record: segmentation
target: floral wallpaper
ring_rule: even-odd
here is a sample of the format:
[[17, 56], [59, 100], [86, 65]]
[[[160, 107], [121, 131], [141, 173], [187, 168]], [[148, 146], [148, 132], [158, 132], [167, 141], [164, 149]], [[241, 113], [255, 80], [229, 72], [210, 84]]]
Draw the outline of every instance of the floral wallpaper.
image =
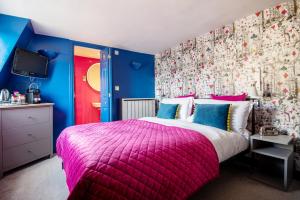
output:
[[198, 37], [184, 42], [173, 48], [168, 49], [156, 55], [156, 68], [155, 72], [156, 80], [156, 97], [162, 96], [173, 97], [192, 93], [196, 93], [198, 98], [208, 97], [211, 93], [226, 95], [238, 94], [249, 91], [250, 84], [256, 83], [256, 87], [261, 97], [260, 106], [256, 108], [256, 121], [257, 128], [263, 125], [273, 125], [282, 131], [286, 131], [289, 135], [300, 136], [300, 35], [300, 0], [294, 0], [256, 13]]

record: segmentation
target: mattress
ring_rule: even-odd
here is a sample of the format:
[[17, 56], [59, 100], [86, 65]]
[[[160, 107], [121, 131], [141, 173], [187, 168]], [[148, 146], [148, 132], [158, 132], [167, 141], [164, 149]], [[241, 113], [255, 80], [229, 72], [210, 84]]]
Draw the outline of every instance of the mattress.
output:
[[202, 125], [182, 120], [165, 119], [161, 119], [156, 117], [146, 117], [139, 120], [144, 120], [150, 122], [156, 123], [168, 126], [173, 126], [181, 128], [189, 129], [200, 133], [205, 136], [210, 140], [214, 147], [217, 153], [218, 157], [220, 163], [232, 157], [245, 150], [249, 147], [249, 141], [247, 137], [238, 133], [225, 131], [217, 128]]

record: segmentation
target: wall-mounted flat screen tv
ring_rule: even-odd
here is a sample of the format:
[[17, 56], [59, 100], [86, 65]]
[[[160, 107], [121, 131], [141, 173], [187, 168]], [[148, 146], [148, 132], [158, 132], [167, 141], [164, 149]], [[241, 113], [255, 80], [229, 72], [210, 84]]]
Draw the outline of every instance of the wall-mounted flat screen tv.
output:
[[48, 58], [37, 53], [22, 49], [18, 47], [15, 51], [15, 52], [12, 69], [11, 72], [14, 74], [25, 76], [42, 78], [46, 78], [48, 75]]

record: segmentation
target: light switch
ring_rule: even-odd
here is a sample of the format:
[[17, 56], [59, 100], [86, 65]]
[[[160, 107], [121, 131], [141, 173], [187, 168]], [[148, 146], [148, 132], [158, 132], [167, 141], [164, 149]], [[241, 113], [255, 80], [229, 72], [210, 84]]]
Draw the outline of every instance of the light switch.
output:
[[115, 87], [115, 91], [120, 91], [120, 89], [119, 85], [116, 85]]

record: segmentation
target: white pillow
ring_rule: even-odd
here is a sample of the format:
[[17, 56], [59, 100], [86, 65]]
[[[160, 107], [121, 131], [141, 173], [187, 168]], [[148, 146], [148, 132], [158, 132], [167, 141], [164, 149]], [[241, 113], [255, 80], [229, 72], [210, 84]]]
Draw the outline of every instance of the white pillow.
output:
[[195, 99], [194, 102], [196, 104], [230, 104], [232, 105], [231, 118], [231, 129], [235, 132], [242, 134], [244, 134], [245, 130], [246, 130], [247, 122], [248, 118], [253, 106], [251, 102], [247, 101], [225, 101], [221, 100], [203, 99]]
[[191, 122], [192, 123], [194, 118], [194, 114], [190, 116], [186, 119], [187, 122]]
[[185, 98], [165, 98], [161, 100], [161, 103], [168, 104], [179, 104], [179, 119], [184, 120], [188, 118], [191, 115], [193, 103], [194, 98], [192, 97], [187, 97]]

